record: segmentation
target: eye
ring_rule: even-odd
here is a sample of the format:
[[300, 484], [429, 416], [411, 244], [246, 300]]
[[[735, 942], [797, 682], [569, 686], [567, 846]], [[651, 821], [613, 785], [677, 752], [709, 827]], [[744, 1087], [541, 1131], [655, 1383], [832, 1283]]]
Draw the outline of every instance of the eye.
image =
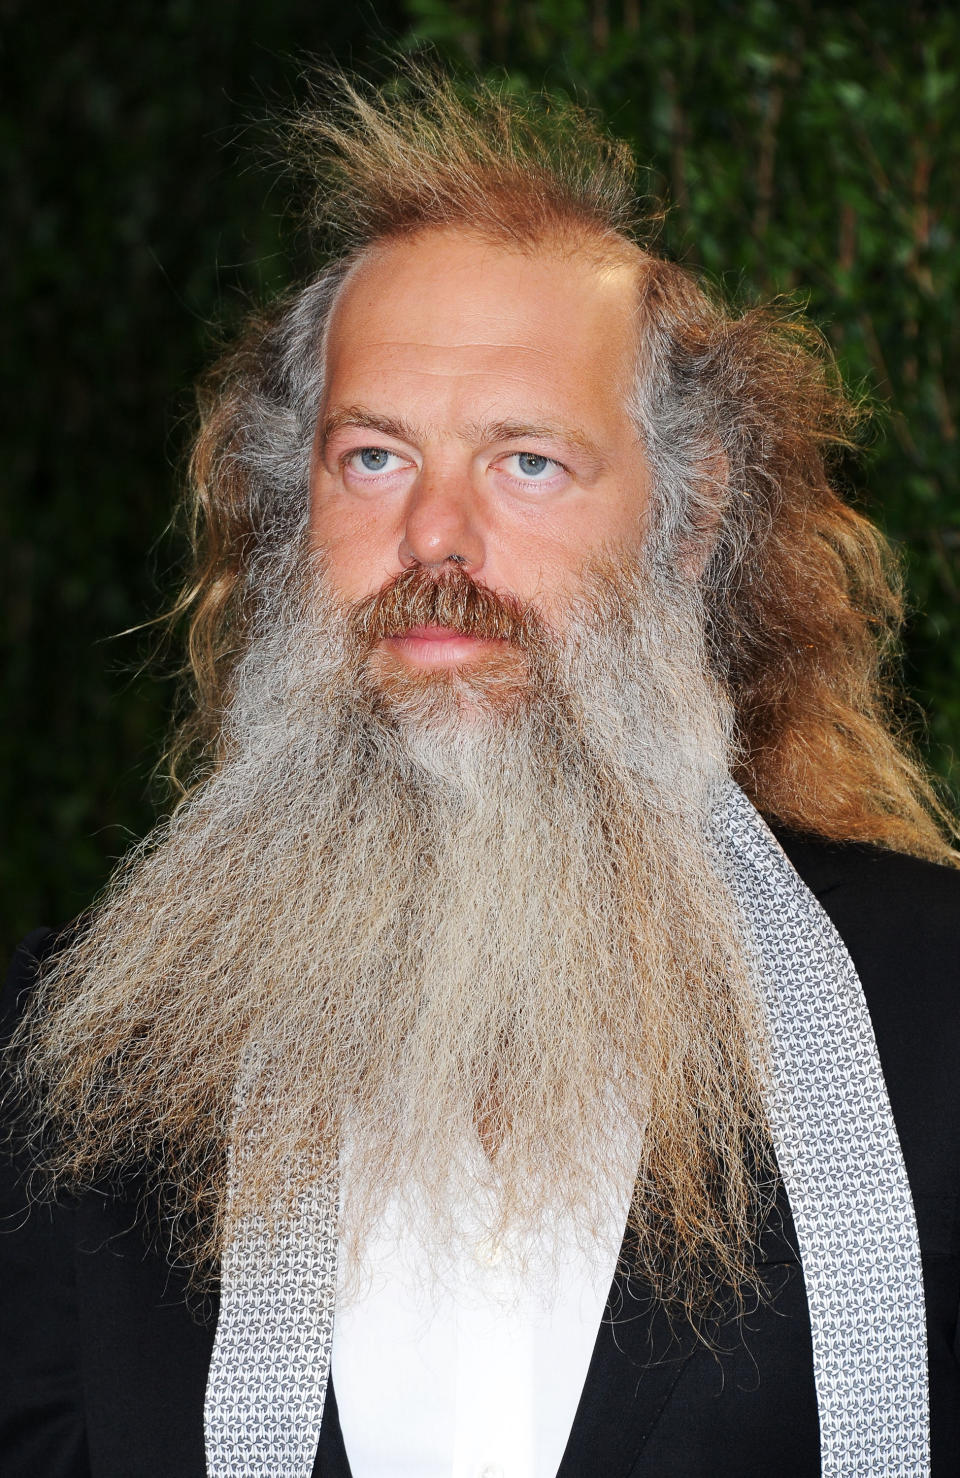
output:
[[364, 447], [353, 451], [344, 459], [344, 463], [355, 473], [375, 475], [397, 471], [405, 460], [389, 450], [379, 447]]
[[512, 454], [505, 458], [502, 464], [509, 473], [522, 481], [533, 482], [545, 482], [550, 480], [556, 475], [566, 470], [560, 463], [542, 454], [531, 452], [520, 452]]

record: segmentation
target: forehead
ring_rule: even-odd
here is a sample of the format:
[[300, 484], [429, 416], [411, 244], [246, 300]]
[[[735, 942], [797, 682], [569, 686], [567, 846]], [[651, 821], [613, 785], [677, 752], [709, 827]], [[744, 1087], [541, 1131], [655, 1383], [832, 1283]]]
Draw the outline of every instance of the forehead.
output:
[[379, 245], [352, 269], [337, 299], [327, 337], [325, 407], [385, 396], [429, 401], [438, 414], [504, 415], [592, 410], [601, 420], [608, 405], [621, 407], [634, 360], [637, 265], [625, 252], [606, 260], [574, 245], [524, 252], [507, 249], [461, 230], [433, 230], [409, 239]]

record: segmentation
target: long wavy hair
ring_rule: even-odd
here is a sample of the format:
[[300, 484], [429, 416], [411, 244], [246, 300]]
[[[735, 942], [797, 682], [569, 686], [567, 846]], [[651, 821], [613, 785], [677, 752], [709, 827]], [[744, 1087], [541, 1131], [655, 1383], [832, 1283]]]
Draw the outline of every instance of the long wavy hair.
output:
[[655, 254], [656, 212], [640, 208], [632, 153], [579, 107], [550, 97], [519, 97], [482, 83], [466, 90], [450, 78], [413, 66], [387, 90], [361, 89], [339, 76], [321, 107], [313, 100], [289, 126], [295, 160], [312, 184], [311, 213], [328, 265], [297, 291], [255, 316], [200, 389], [200, 426], [191, 460], [188, 511], [193, 566], [173, 613], [188, 626], [190, 691], [169, 749], [171, 775], [182, 790], [217, 761], [221, 719], [263, 588], [264, 554], [304, 536], [310, 452], [322, 392], [324, 334], [338, 290], [350, 268], [375, 244], [439, 227], [460, 227], [524, 252], [548, 244], [605, 254], [632, 251], [637, 261], [637, 369], [630, 409], [653, 472], [654, 540], [663, 557], [684, 558], [702, 572], [712, 659], [734, 701], [740, 757], [737, 778], [763, 815], [797, 831], [832, 839], [865, 841], [939, 860], [957, 860], [946, 838], [955, 828], [908, 740], [895, 664], [904, 604], [897, 562], [880, 529], [847, 503], [830, 480], [837, 453], [853, 446], [859, 418], [822, 336], [785, 303], [732, 312], [695, 274]]

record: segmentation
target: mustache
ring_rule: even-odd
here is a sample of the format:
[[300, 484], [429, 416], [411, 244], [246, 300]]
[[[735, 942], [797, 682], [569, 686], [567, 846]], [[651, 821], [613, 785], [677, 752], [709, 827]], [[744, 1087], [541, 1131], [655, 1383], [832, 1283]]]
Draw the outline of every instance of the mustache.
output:
[[401, 572], [381, 590], [352, 605], [347, 621], [353, 638], [367, 650], [386, 638], [399, 636], [418, 626], [442, 626], [474, 638], [504, 641], [525, 649], [541, 644], [546, 625], [530, 604], [507, 592], [495, 592], [474, 579], [460, 565], [450, 563], [435, 572], [419, 564]]

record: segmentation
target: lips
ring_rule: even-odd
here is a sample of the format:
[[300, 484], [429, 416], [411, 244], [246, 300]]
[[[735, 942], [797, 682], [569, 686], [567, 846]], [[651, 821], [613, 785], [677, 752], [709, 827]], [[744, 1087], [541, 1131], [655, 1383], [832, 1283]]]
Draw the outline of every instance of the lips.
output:
[[382, 646], [405, 662], [417, 667], [434, 668], [450, 668], [475, 662], [486, 652], [494, 648], [501, 650], [507, 643], [502, 638], [464, 632], [454, 627], [427, 623], [405, 628], [383, 639]]
[[410, 639], [435, 642], [473, 640], [481, 639], [468, 633], [464, 633], [452, 627], [437, 625], [423, 625], [408, 628], [395, 634], [393, 639], [398, 640]]

